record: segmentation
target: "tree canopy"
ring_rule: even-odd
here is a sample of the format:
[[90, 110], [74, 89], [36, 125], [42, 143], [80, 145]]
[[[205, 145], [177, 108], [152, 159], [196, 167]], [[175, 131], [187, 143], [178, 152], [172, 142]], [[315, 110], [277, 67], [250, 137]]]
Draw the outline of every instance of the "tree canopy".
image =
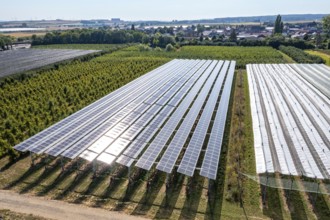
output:
[[278, 15], [275, 22], [274, 27], [274, 34], [282, 34], [283, 30], [283, 23], [281, 19], [281, 17], [282, 16]]
[[13, 37], [10, 36], [0, 35], [0, 48], [3, 50], [9, 49], [9, 45], [10, 46], [12, 45], [14, 40]]
[[149, 44], [153, 47], [160, 47], [165, 48], [168, 43], [174, 44], [175, 42], [173, 36], [169, 36], [165, 34], [158, 32], [150, 37], [145, 33], [139, 31], [133, 30], [125, 30], [93, 29], [76, 29], [74, 30], [49, 32], [43, 37], [32, 36], [33, 45], [54, 44], [115, 44], [136, 43], [140, 43]]
[[237, 35], [235, 29], [232, 29], [231, 34], [230, 32], [229, 40], [232, 42], [236, 42], [237, 40]]
[[323, 31], [327, 33], [329, 36], [330, 32], [330, 15], [328, 16], [323, 17], [322, 23], [323, 25]]

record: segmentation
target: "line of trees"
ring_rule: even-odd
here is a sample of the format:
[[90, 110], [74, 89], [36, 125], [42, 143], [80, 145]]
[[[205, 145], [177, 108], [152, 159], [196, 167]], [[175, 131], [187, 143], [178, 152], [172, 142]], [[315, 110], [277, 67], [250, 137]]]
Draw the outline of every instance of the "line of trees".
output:
[[0, 49], [3, 50], [8, 50], [12, 48], [13, 41], [14, 41], [13, 37], [9, 36], [0, 35]]
[[51, 32], [47, 33], [44, 37], [39, 37], [35, 35], [32, 36], [32, 44], [35, 45], [60, 44], [117, 44], [136, 43], [140, 43], [149, 44], [153, 47], [160, 47], [165, 48], [169, 44], [174, 44], [175, 41], [173, 36], [164, 35], [160, 33], [149, 35], [143, 32], [134, 30], [111, 30], [102, 28], [100, 29], [78, 29], [66, 31], [59, 31]]
[[280, 46], [279, 49], [281, 51], [289, 56], [294, 60], [299, 63], [325, 63], [325, 62], [321, 57], [309, 54], [302, 50], [295, 47], [289, 46]]

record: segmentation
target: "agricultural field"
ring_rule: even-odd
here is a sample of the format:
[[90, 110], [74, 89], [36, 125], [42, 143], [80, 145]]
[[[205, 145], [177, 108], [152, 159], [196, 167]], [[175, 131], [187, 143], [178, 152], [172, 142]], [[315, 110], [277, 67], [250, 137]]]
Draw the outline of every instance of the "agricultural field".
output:
[[99, 51], [93, 50], [42, 50], [24, 49], [19, 50], [14, 50], [4, 51], [0, 53], [0, 77], [3, 77], [18, 73], [35, 69], [46, 66], [52, 64], [67, 60], [98, 52]]
[[13, 79], [5, 79], [0, 86], [0, 93], [2, 98], [0, 104], [0, 131], [1, 140], [0, 143], [1, 155], [13, 152], [11, 146], [15, 145], [52, 124], [80, 109], [140, 76], [152, 69], [168, 61], [168, 59], [160, 58], [114, 58], [109, 55], [105, 55], [86, 62], [79, 61], [75, 61], [70, 64], [61, 66], [57, 69], [50, 70], [46, 70], [41, 73], [32, 74], [25, 78]]
[[281, 46], [280, 45], [279, 50], [284, 53], [290, 57], [295, 61], [298, 63], [316, 63], [320, 64], [321, 63], [325, 63], [325, 59], [324, 61], [320, 56], [313, 55], [302, 50], [301, 49], [290, 46]]
[[321, 57], [324, 61], [325, 61], [326, 65], [330, 66], [330, 52], [325, 50], [307, 50], [306, 52], [309, 54]]
[[55, 44], [51, 45], [40, 45], [34, 46], [31, 48], [36, 49], [63, 49], [82, 50], [99, 50], [107, 52], [111, 52], [116, 51], [123, 48], [130, 46], [129, 44]]
[[[75, 159], [79, 157], [91, 162], [98, 161], [111, 165], [115, 161], [120, 164], [129, 167], [137, 160], [136, 166], [149, 171], [159, 156], [162, 156], [156, 168], [171, 175], [177, 160], [181, 160], [178, 172], [193, 177], [200, 155], [204, 158], [200, 174], [210, 179], [216, 180], [217, 169], [210, 165], [219, 164], [220, 149], [215, 146], [221, 146], [223, 137], [217, 133], [223, 134], [228, 107], [233, 76], [236, 62], [204, 60], [181, 60], [175, 59], [126, 85], [45, 130], [15, 146], [16, 150], [23, 152], [28, 151], [38, 154], [47, 154], [55, 157], [60, 155], [67, 158]], [[204, 143], [212, 116], [216, 111], [215, 120], [213, 124], [208, 144]], [[203, 146], [208, 146], [204, 156], [201, 155]], [[179, 123], [186, 112], [188, 112], [182, 124]], [[219, 95], [223, 84], [225, 86], [220, 99]], [[182, 151], [185, 143], [189, 144], [186, 150]], [[188, 139], [189, 133], [197, 133], [192, 137]], [[198, 122], [196, 120], [200, 112], [202, 114]], [[218, 108], [215, 107], [219, 98], [220, 102]], [[193, 112], [187, 108], [192, 105]], [[159, 154], [165, 149], [164, 155]], [[206, 99], [209, 93], [211, 98]], [[177, 126], [181, 127], [176, 131]], [[165, 145], [169, 141], [169, 146]], [[174, 135], [173, 139], [169, 138]], [[196, 129], [192, 128], [196, 125]], [[139, 156], [144, 151], [143, 155]]]
[[230, 60], [236, 60], [237, 64], [236, 67], [245, 69], [245, 65], [249, 63], [285, 63], [289, 62], [286, 56], [271, 47], [244, 47], [212, 46], [184, 46], [176, 50], [172, 51], [157, 50], [148, 48], [144, 51], [141, 50], [139, 45], [131, 46], [124, 44], [125, 45], [116, 46], [104, 44], [62, 44], [58, 45], [42, 45], [32, 47], [40, 49], [44, 48], [49, 49], [80, 49], [113, 51], [118, 49], [123, 48], [114, 54], [113, 56], [120, 57], [159, 57], [173, 59], [177, 58], [180, 59], [207, 59]]
[[33, 36], [34, 35], [39, 36], [43, 36], [47, 33], [45, 32], [15, 32], [11, 33], [7, 33], [5, 34], [16, 38], [25, 38], [29, 37], [29, 38]]
[[280, 53], [274, 49], [270, 47], [237, 47], [215, 46], [184, 46], [177, 50], [169, 52], [150, 50], [152, 51], [139, 51], [138, 46], [132, 46], [124, 49], [115, 54], [115, 56], [126, 57], [132, 57], [140, 56], [147, 57], [161, 57], [187, 59], [215, 59], [222, 60], [236, 60], [237, 62], [236, 68], [240, 68], [245, 69], [245, 65], [249, 63], [287, 63], [287, 59]]
[[[136, 45], [86, 61], [76, 61], [60, 66], [56, 69], [39, 71], [25, 78], [15, 79], [6, 79], [0, 86], [1, 101], [0, 105], [0, 130], [2, 139], [0, 146], [3, 155], [13, 155], [0, 158], [0, 188], [90, 206], [158, 219], [244, 219], [249, 218], [268, 219], [322, 219], [329, 214], [325, 211], [330, 206], [328, 197], [318, 196], [314, 212], [309, 199], [311, 194], [292, 192], [289, 200], [285, 190], [267, 189], [267, 197], [274, 198], [263, 205], [261, 196], [263, 188], [259, 183], [243, 176], [239, 173], [256, 174], [256, 164], [254, 153], [252, 122], [250, 106], [248, 79], [244, 64], [250, 62], [285, 63], [289, 60], [275, 49], [264, 47], [247, 48], [229, 47], [184, 47], [172, 52], [158, 51], [139, 51]], [[33, 156], [33, 166], [27, 153], [21, 154], [18, 159], [12, 160], [17, 153], [12, 147], [82, 108], [150, 71], [178, 57], [183, 58], [208, 59], [236, 59], [239, 66], [235, 72], [223, 141], [218, 167], [218, 173], [215, 181], [209, 181], [198, 173], [190, 177], [174, 171], [170, 176], [154, 167], [148, 172], [135, 166], [129, 170], [124, 166], [117, 164], [110, 166], [104, 163], [97, 163], [96, 167], [81, 157], [74, 160], [48, 156], [44, 154]], [[84, 49], [97, 49], [87, 45]], [[208, 190], [210, 186], [213, 193], [209, 195]]]

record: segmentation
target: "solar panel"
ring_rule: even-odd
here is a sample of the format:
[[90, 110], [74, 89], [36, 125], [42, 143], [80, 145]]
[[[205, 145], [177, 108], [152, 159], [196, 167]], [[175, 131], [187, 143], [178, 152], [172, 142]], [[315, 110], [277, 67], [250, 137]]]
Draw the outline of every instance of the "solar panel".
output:
[[169, 173], [171, 173], [175, 165], [177, 159], [183, 147], [198, 116], [213, 84], [217, 76], [222, 65], [222, 62], [218, 63], [214, 61], [210, 66], [213, 70], [209, 77], [200, 91], [197, 97], [185, 118], [170, 143], [162, 157], [157, 166], [157, 169]]
[[138, 156], [143, 150], [147, 144], [146, 142], [138, 140], [134, 140], [128, 147], [124, 152], [123, 154], [129, 157], [133, 158], [137, 158]]
[[89, 150], [99, 154], [100, 153], [104, 151], [114, 140], [114, 138], [111, 138], [106, 136], [102, 136], [102, 137], [92, 144], [88, 149]]
[[145, 128], [134, 124], [124, 132], [121, 136], [121, 138], [123, 138], [131, 141]]
[[77, 123], [85, 120], [87, 114], [90, 118], [90, 116], [95, 114], [95, 112], [99, 112], [101, 107], [102, 108], [115, 99], [130, 90], [131, 90], [131, 87], [142, 85], [146, 79], [150, 80], [159, 76], [159, 74], [154, 74], [156, 73], [164, 71], [171, 68], [175, 67], [178, 60], [175, 60], [165, 65], [160, 67], [141, 77], [131, 82], [117, 90], [102, 98], [88, 106], [82, 109], [77, 112], [44, 130], [19, 144], [14, 147], [16, 150], [23, 151], [30, 150], [31, 147], [35, 147], [40, 144], [45, 146], [43, 142], [44, 140], [48, 140], [50, 136], [55, 135], [63, 129], [73, 124], [77, 124]]
[[113, 155], [116, 156], [120, 155], [123, 150], [129, 145], [130, 141], [122, 138], [119, 138], [113, 142], [105, 151], [105, 152]]
[[93, 161], [98, 155], [99, 154], [88, 150], [84, 151], [80, 156], [82, 158], [89, 161]]
[[205, 138], [210, 124], [213, 112], [215, 110], [216, 105], [223, 83], [225, 77], [228, 69], [229, 63], [227, 60], [223, 65], [215, 83], [211, 93], [202, 113], [201, 117], [199, 120], [195, 130], [186, 150], [184, 155], [179, 165], [178, 172], [189, 176], [193, 176], [198, 160], [200, 153], [202, 149]]
[[134, 161], [135, 160], [131, 158], [124, 155], [122, 155], [115, 161], [118, 163], [125, 166], [130, 167], [131, 167], [131, 166]]
[[[61, 155], [66, 156], [72, 158], [73, 158], [85, 149], [87, 144], [92, 143], [99, 137], [107, 130], [113, 126], [112, 123], [105, 122], [105, 123], [95, 130], [86, 136], [81, 140], [77, 143], [72, 146]], [[142, 95], [133, 102], [129, 104], [125, 107], [125, 111], [122, 110], [115, 115], [114, 117], [109, 120], [110, 121], [118, 122], [122, 118], [129, 112], [128, 110], [132, 111], [133, 110], [133, 113], [137, 108], [137, 110], [141, 110], [141, 106], [140, 102], [144, 100], [144, 96]], [[137, 121], [144, 123], [149, 120], [148, 117], [150, 116], [143, 116]], [[192, 61], [194, 62], [188, 62], [187, 65], [192, 64], [190, 65], [195, 65], [196, 61]], [[169, 80], [166, 78], [162, 78], [162, 80]], [[134, 109], [132, 109], [132, 108], [137, 105], [139, 105]], [[157, 90], [157, 85], [153, 85]], [[144, 107], [148, 107], [150, 105], [144, 105]], [[168, 73], [168, 77], [170, 77], [170, 73]], [[158, 83], [162, 83], [161, 79]], [[145, 127], [145, 124], [141, 125]], [[173, 72], [172, 74], [176, 73], [177, 72]], [[180, 74], [184, 74], [186, 73], [182, 73]], [[178, 68], [174, 69], [177, 70]], [[161, 88], [164, 89], [164, 87]]]
[[235, 61], [232, 61], [228, 71], [223, 91], [221, 97], [218, 109], [212, 129], [205, 155], [203, 161], [201, 169], [200, 174], [201, 175], [210, 179], [216, 179], [216, 175], [217, 173], [219, 160], [220, 158], [221, 148], [223, 137], [225, 127], [225, 123], [228, 109], [230, 95], [235, 68]]
[[103, 152], [105, 153], [100, 154], [97, 159], [97, 160], [107, 164], [109, 165], [113, 163], [115, 161], [116, 157], [116, 156], [110, 154]]
[[144, 169], [149, 170], [153, 164], [164, 147], [166, 143], [172, 134], [177, 125], [187, 110], [187, 109], [195, 97], [200, 87], [205, 81], [207, 79], [208, 75], [211, 71], [211, 69], [208, 69], [208, 74], [203, 74], [205, 69], [211, 64], [211, 61], [207, 61], [202, 67], [197, 70], [197, 74], [202, 75], [198, 80], [191, 90], [189, 94], [187, 95], [179, 106], [175, 111], [172, 116], [158, 134], [148, 148], [140, 158], [136, 165], [137, 166]]

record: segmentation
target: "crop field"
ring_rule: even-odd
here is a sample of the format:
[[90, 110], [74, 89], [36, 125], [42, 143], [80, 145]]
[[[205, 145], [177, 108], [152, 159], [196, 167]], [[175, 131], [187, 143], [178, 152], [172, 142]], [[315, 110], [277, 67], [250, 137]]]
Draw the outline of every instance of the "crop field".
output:
[[298, 48], [291, 46], [281, 46], [280, 45], [279, 50], [284, 53], [290, 57], [295, 61], [299, 63], [316, 63], [320, 64], [321, 63], [325, 63], [325, 61], [319, 56], [314, 55], [306, 52]]
[[[75, 61], [61, 65], [56, 69], [39, 71], [24, 78], [6, 79], [0, 86], [0, 94], [3, 98], [0, 102], [0, 170], [0, 188], [90, 206], [158, 219], [292, 219], [326, 219], [330, 205], [329, 197], [318, 196], [315, 207], [311, 205], [315, 195], [276, 189], [267, 189], [267, 197], [271, 198], [266, 205], [262, 204], [262, 186], [256, 182], [246, 178], [242, 178], [238, 171], [250, 174], [256, 174], [256, 163], [254, 155], [254, 138], [250, 106], [248, 78], [244, 64], [248, 62], [264, 62], [285, 63], [289, 60], [276, 50], [266, 47], [245, 48], [231, 47], [186, 46], [176, 51], [169, 52], [161, 51], [139, 51], [136, 45], [86, 61]], [[148, 171], [135, 166], [130, 169], [118, 163], [111, 166], [101, 161], [94, 164], [78, 156], [75, 160], [41, 154], [32, 156], [32, 161], [26, 152], [13, 161], [17, 153], [12, 147], [90, 104], [135, 79], [175, 58], [218, 59], [236, 59], [239, 66], [234, 75], [225, 131], [220, 155], [216, 180], [209, 180], [199, 174], [200, 169], [191, 177], [175, 171], [168, 175], [154, 166]], [[93, 45], [80, 45], [81, 49], [102, 49], [93, 47]], [[189, 145], [185, 144], [182, 149], [187, 150]], [[200, 159], [197, 164], [201, 165], [204, 161]], [[166, 155], [164, 149], [160, 155]], [[183, 158], [184, 154], [180, 154], [178, 158]], [[60, 45], [64, 49], [68, 45]], [[201, 155], [207, 152], [202, 150]]]
[[129, 46], [129, 44], [55, 44], [51, 45], [40, 45], [34, 46], [31, 48], [36, 49], [63, 49], [82, 50], [100, 50], [110, 52], [118, 50]]
[[20, 50], [15, 50], [5, 51], [0, 53], [0, 77], [8, 76], [13, 74], [31, 70], [66, 60], [71, 59], [93, 53], [99, 52], [95, 50], [43, 50], [25, 49]]
[[[177, 172], [190, 176], [194, 175], [200, 155], [204, 158], [201, 167], [200, 175], [215, 180], [217, 175], [217, 165], [219, 161], [227, 112], [235, 66], [235, 62], [210, 60], [180, 60], [176, 59], [139, 78], [72, 115], [14, 147], [21, 152], [28, 151], [40, 154], [44, 153], [55, 157], [60, 155], [67, 158], [74, 159], [80, 157], [91, 162], [98, 161], [111, 165], [115, 162], [128, 167], [137, 160], [136, 166], [148, 171], [154, 166], [158, 157], [162, 157], [157, 164], [157, 169], [166, 173], [171, 174], [177, 166]], [[202, 156], [204, 146], [208, 146], [204, 156]], [[213, 114], [215, 119], [212, 126], [211, 121]], [[219, 96], [223, 84], [223, 91], [220, 98]], [[188, 147], [184, 150], [183, 148], [187, 143]], [[212, 133], [207, 137], [208, 130]], [[190, 140], [189, 133], [193, 133]], [[166, 149], [164, 155], [160, 153]], [[216, 106], [219, 98], [218, 108]], [[138, 156], [145, 151], [141, 157]], [[205, 142], [208, 137], [209, 141]]]
[[70, 114], [76, 111], [136, 78], [148, 71], [168, 61], [168, 59], [160, 58], [118, 58], [105, 59], [111, 55], [106, 55], [86, 62], [75, 61], [70, 64], [64, 65], [55, 70], [47, 70], [22, 79], [8, 79], [3, 82], [0, 88], [0, 94], [1, 98], [0, 107], [0, 134], [1, 138], [0, 143], [0, 155], [7, 154], [13, 155], [12, 147], [20, 142]]
[[312, 55], [318, 56], [320, 57], [325, 61], [326, 65], [330, 66], [330, 51], [324, 50], [307, 50], [306, 52]]
[[251, 63], [287, 63], [287, 61], [281, 53], [274, 49], [270, 47], [237, 47], [215, 46], [185, 46], [176, 51], [169, 52], [159, 51], [139, 51], [137, 46], [133, 46], [124, 49], [115, 54], [115, 56], [128, 57], [134, 57], [138, 56], [149, 57], [162, 57], [188, 59], [207, 59], [230, 60], [236, 60], [237, 62], [236, 68], [243, 68], [244, 70], [246, 64]]

